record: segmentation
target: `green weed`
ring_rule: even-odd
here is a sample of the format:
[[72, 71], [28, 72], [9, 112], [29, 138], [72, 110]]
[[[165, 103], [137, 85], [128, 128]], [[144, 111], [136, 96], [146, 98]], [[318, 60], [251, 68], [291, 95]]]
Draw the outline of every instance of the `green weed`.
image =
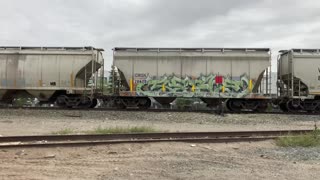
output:
[[292, 136], [290, 135], [282, 137], [280, 137], [276, 140], [276, 144], [279, 146], [286, 147], [312, 147], [319, 146], [320, 144], [320, 139], [319, 134], [320, 136], [320, 131], [318, 130], [316, 130], [311, 133], [309, 133], [301, 135], [296, 135]]

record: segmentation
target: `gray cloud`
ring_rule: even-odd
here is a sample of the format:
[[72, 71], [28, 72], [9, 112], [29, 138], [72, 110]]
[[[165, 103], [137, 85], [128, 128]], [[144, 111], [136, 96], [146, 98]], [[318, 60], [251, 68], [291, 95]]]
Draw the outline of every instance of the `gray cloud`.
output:
[[223, 1], [205, 0], [196, 1], [192, 0], [90, 0], [30, 0], [26, 1], [13, 0], [9, 1], [0, 1], [0, 18], [1, 22], [0, 35], [1, 45], [42, 46], [86, 46], [90, 45], [104, 48], [108, 67], [111, 63], [111, 49], [116, 46], [173, 47], [272, 47], [275, 55], [279, 49], [286, 49], [294, 47], [311, 48], [320, 48], [320, 38], [317, 34], [320, 30], [320, 2], [308, 0], [303, 1], [293, 0], [227, 0]]

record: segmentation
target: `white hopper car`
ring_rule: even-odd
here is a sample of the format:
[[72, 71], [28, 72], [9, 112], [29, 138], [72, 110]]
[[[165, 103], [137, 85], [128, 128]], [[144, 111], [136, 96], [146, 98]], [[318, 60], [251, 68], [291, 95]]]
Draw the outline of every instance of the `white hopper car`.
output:
[[[271, 56], [270, 49], [266, 48], [138, 48], [132, 47], [128, 48], [114, 47], [113, 64], [119, 71], [123, 89], [119, 89], [119, 102], [120, 106], [131, 106], [135, 105], [147, 108], [150, 104], [149, 96], [153, 98], [160, 103], [164, 105], [172, 102], [178, 97], [193, 97], [200, 98], [210, 106], [215, 106], [219, 103], [219, 99], [227, 100], [227, 107], [231, 110], [238, 111], [244, 109], [261, 110], [265, 110], [270, 99], [270, 83], [268, 75], [271, 63]], [[220, 79], [221, 83], [217, 83], [217, 79]]]
[[294, 112], [299, 111], [320, 112], [320, 56], [319, 49], [293, 49], [289, 50], [281, 50], [278, 59], [278, 79], [277, 83], [278, 89], [278, 96], [277, 100], [280, 106], [283, 111], [290, 111]]
[[[99, 90], [97, 86], [98, 69], [102, 67], [103, 65], [102, 49], [98, 49], [91, 47], [0, 47], [0, 101], [9, 103], [21, 94], [26, 94], [26, 93], [35, 97], [42, 103], [53, 102], [60, 106], [73, 107], [93, 107], [98, 102], [94, 97]], [[92, 83], [88, 84], [90, 78], [92, 79]]]

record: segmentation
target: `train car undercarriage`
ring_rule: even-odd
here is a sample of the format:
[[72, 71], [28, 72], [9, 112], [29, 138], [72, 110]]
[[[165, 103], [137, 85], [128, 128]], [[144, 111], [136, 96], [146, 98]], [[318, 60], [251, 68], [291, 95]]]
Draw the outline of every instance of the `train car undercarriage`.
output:
[[[270, 99], [229, 99], [207, 98], [201, 98], [202, 101], [206, 103], [208, 108], [212, 109], [216, 108], [220, 108], [224, 104], [228, 111], [236, 112], [247, 111], [264, 112], [267, 110], [268, 106], [271, 101]], [[121, 109], [131, 108], [146, 109], [150, 108], [152, 102], [149, 97], [141, 97], [119, 96], [104, 96], [103, 99], [104, 103], [107, 104], [111, 102], [112, 106]], [[155, 97], [154, 99], [157, 103], [161, 104], [163, 109], [170, 108], [171, 103], [175, 101], [176, 97]]]
[[300, 111], [309, 112], [320, 112], [320, 99], [283, 99], [279, 102], [279, 106], [282, 111], [287, 112], [302, 112]]
[[226, 107], [227, 107], [229, 111], [236, 112], [240, 112], [245, 110], [247, 111], [251, 111], [264, 112], [267, 110], [268, 106], [269, 100], [253, 99], [228, 99], [226, 103]]
[[60, 90], [56, 91], [52, 91], [52, 95], [51, 93], [45, 94], [47, 93], [38, 93], [32, 94], [25, 90], [7, 90], [5, 94], [2, 97], [1, 102], [8, 105], [16, 106], [26, 105], [24, 104], [16, 104], [16, 100], [23, 99], [21, 98], [28, 99], [32, 99], [32, 101], [35, 101], [35, 97], [37, 99], [38, 105], [42, 106], [42, 105], [46, 104], [49, 105], [53, 104], [56, 106], [64, 108], [93, 108], [98, 104], [98, 100], [96, 98], [88, 96], [89, 95], [79, 94], [67, 94], [66, 91]]
[[90, 98], [89, 96], [77, 95], [67, 96], [69, 95], [61, 95], [56, 98], [55, 104], [60, 107], [75, 108], [93, 108], [97, 105], [98, 101], [96, 98]]

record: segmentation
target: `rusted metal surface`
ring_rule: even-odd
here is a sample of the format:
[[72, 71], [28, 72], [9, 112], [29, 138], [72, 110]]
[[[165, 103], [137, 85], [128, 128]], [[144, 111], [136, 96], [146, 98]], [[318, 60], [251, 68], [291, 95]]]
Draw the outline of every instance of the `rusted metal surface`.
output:
[[[212, 114], [216, 113], [220, 113], [220, 111], [215, 109], [211, 110], [193, 110], [185, 109], [187, 110], [179, 109], [170, 109], [166, 108], [160, 109], [146, 109], [130, 108], [126, 109], [108, 108], [95, 108], [91, 109], [79, 108], [71, 108], [51, 107], [0, 107], [0, 109], [14, 110], [18, 109], [25, 110], [46, 110], [51, 111], [49, 110], [60, 111], [71, 111], [69, 112], [78, 111], [129, 111], [150, 112], [185, 112], [206, 113], [212, 113]], [[318, 112], [266, 112], [248, 111], [234, 112], [228, 111], [224, 111], [225, 114], [265, 114], [286, 115], [320, 115], [320, 113]], [[76, 116], [72, 115], [65, 115], [70, 117], [72, 116], [77, 117], [77, 114]]]
[[201, 143], [206, 142], [214, 143], [229, 142], [254, 141], [266, 140], [270, 139], [274, 139], [280, 136], [285, 136], [292, 135], [309, 133], [314, 130], [276, 130], [274, 131], [247, 131], [217, 132], [183, 132], [161, 133], [145, 133], [123, 134], [116, 134], [94, 135], [51, 135], [43, 136], [39, 135], [33, 136], [6, 136], [0, 137], [0, 148], [21, 147], [38, 147], [65, 146], [88, 145], [108, 144], [123, 143], [136, 143], [159, 142], [170, 142], [174, 141], [179, 142], [183, 141], [186, 142], [197, 142]]
[[267, 137], [243, 137], [235, 138], [231, 137], [221, 138], [189, 138], [167, 139], [144, 139], [122, 140], [114, 140], [92, 141], [84, 141], [62, 142], [36, 143], [16, 144], [12, 144], [0, 145], [0, 148], [17, 148], [21, 147], [25, 148], [30, 147], [40, 147], [44, 148], [51, 147], [59, 147], [64, 146], [62, 147], [83, 146], [89, 146], [107, 144], [111, 144], [132, 143], [141, 143], [162, 142], [183, 142], [204, 143], [217, 143], [244, 142], [248, 142], [261, 141], [274, 139], [277, 137], [275, 136], [271, 136]]

